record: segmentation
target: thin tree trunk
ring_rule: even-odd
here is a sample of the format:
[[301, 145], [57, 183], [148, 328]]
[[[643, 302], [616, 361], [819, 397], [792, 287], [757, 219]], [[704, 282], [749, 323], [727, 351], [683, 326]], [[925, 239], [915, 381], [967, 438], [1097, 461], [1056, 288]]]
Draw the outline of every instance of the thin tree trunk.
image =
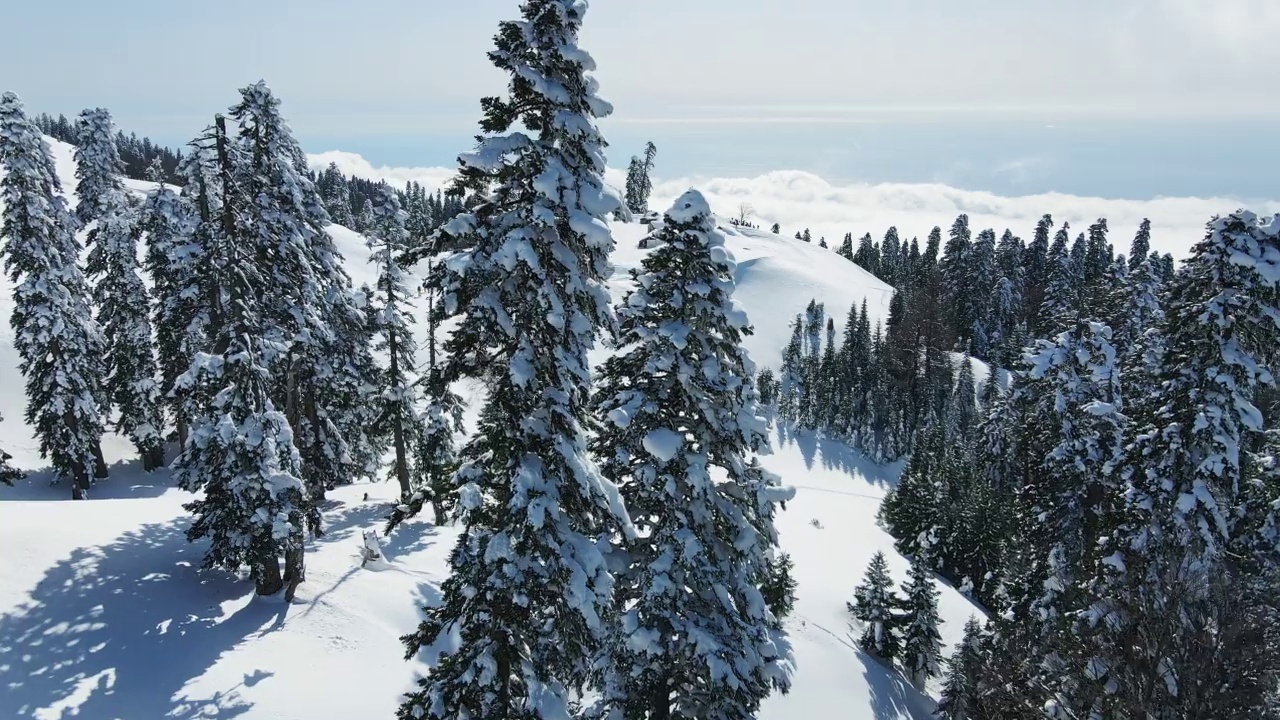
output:
[[[428, 371], [429, 375], [428, 392], [436, 392], [435, 383], [436, 359], [436, 319], [434, 313], [434, 289], [429, 287], [427, 291], [428, 309]], [[434, 476], [431, 480], [432, 496], [431, 502], [436, 525], [440, 526], [445, 524], [447, 520], [442, 494], [438, 492], [440, 484]], [[432, 261], [428, 257], [427, 268], [427, 274], [430, 278], [432, 271]]]
[[285, 601], [292, 601], [297, 588], [305, 579], [305, 547], [300, 540], [295, 547], [285, 551]]
[[144, 471], [151, 472], [164, 466], [164, 450], [162, 444], [161, 446], [152, 448], [143, 453]]
[[176, 429], [178, 437], [179, 452], [186, 448], [185, 447], [188, 437], [188, 425], [185, 418], [180, 417], [176, 419]]
[[[409, 502], [411, 495], [411, 488], [407, 460], [407, 454], [403, 423], [403, 413], [397, 410], [393, 418], [393, 439], [395, 454], [395, 473], [400, 486], [402, 502]], [[399, 339], [393, 327], [388, 332], [388, 345], [390, 356], [390, 376], [391, 382], [404, 386], [399, 365]], [[394, 308], [396, 301], [392, 283], [388, 283], [387, 294], [388, 308]], [[390, 274], [392, 260], [392, 249], [388, 240], [387, 254], [388, 278]], [[396, 401], [403, 402], [403, 398]]]
[[101, 447], [100, 440], [95, 439], [93, 443], [92, 449], [94, 457], [94, 477], [98, 479], [108, 478], [109, 472]]

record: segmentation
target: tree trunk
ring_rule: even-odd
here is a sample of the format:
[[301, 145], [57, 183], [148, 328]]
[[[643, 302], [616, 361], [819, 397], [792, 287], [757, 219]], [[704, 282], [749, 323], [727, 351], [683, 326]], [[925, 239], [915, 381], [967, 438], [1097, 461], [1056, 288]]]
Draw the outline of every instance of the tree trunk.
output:
[[285, 600], [292, 602], [297, 588], [305, 579], [305, 548], [301, 540], [294, 547], [285, 551]]
[[432, 500], [432, 504], [435, 520], [435, 525], [442, 526], [446, 524], [448, 520], [442, 500], [438, 497]]
[[664, 677], [656, 689], [655, 687], [650, 703], [651, 704], [649, 720], [669, 720], [671, 716], [670, 713], [670, 683], [669, 679]]
[[180, 417], [176, 419], [176, 429], [178, 437], [179, 452], [186, 448], [185, 447], [188, 437], [188, 426], [185, 418]]
[[82, 462], [78, 461], [74, 463], [72, 473], [72, 500], [79, 500], [87, 499], [87, 491], [89, 487], [89, 481], [86, 465]]
[[164, 450], [162, 445], [160, 446], [151, 448], [143, 454], [144, 471], [151, 472], [164, 466]]
[[94, 477], [98, 479], [107, 478], [110, 474], [101, 447], [100, 440], [95, 439], [92, 447], [94, 458]]
[[[393, 418], [393, 439], [395, 454], [395, 471], [401, 492], [401, 501], [406, 503], [410, 500], [411, 494], [410, 479], [407, 462], [407, 455], [403, 424], [403, 413], [397, 410]], [[390, 357], [390, 382], [403, 385], [398, 355], [399, 349], [399, 340], [396, 333], [393, 329], [388, 332], [388, 346]], [[387, 291], [387, 301], [389, 307], [393, 307], [396, 301], [394, 291], [389, 287]], [[388, 265], [390, 265], [390, 248], [388, 248]]]
[[284, 585], [278, 557], [270, 548], [258, 550], [256, 554], [254, 572], [256, 592], [259, 596], [272, 596], [280, 592]]

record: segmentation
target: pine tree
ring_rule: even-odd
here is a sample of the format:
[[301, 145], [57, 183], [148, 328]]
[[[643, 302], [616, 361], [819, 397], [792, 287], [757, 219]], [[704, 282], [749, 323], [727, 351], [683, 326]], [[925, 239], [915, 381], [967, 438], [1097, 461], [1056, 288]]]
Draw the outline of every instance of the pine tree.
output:
[[[258, 595], [274, 595], [283, 589], [288, 599], [303, 577], [303, 534], [309, 506], [301, 474], [301, 462], [287, 417], [276, 410], [270, 396], [271, 373], [266, 357], [281, 350], [278, 344], [266, 338], [270, 300], [263, 297], [272, 263], [245, 223], [249, 216], [229, 191], [233, 170], [221, 117], [215, 137], [223, 193], [220, 216], [201, 232], [207, 277], [216, 278], [210, 351], [195, 354], [189, 371], [176, 381], [185, 391], [192, 423], [184, 450], [174, 462], [175, 477], [182, 488], [203, 494], [184, 507], [195, 516], [186, 536], [192, 541], [208, 537], [212, 541], [203, 566], [234, 570], [248, 564]], [[279, 556], [285, 556], [286, 568], [282, 576]]]
[[657, 150], [653, 142], [647, 142], [643, 158], [633, 156], [630, 162], [626, 182], [626, 203], [631, 212], [635, 214], [643, 214], [648, 212], [648, 201], [652, 188], [651, 174], [654, 167]]
[[941, 660], [941, 644], [938, 626], [941, 622], [938, 614], [937, 599], [940, 593], [934, 588], [928, 561], [918, 556], [912, 559], [909, 579], [903, 588], [905, 597], [903, 603], [904, 613], [901, 619], [902, 646], [901, 655], [904, 669], [908, 676], [918, 687], [922, 687], [928, 678], [939, 675]]
[[349, 227], [354, 224], [352, 215], [350, 193], [347, 181], [335, 163], [331, 162], [325, 172], [326, 186], [326, 191], [323, 196], [325, 207], [332, 221], [340, 225]]
[[163, 421], [161, 415], [152, 338], [149, 294], [138, 272], [137, 247], [142, 231], [139, 209], [127, 194], [116, 174], [121, 170], [110, 114], [102, 108], [81, 113], [79, 141], [75, 155], [81, 200], [77, 209], [81, 223], [95, 223], [88, 236], [89, 254], [85, 273], [93, 281], [92, 300], [97, 310], [96, 320], [103, 333], [101, 411], [106, 415], [113, 407], [119, 412], [114, 429], [132, 439], [147, 472], [163, 465]]
[[963, 214], [957, 218], [952, 227], [938, 267], [943, 283], [943, 306], [950, 329], [952, 339], [968, 337], [975, 319], [968, 294], [971, 289], [968, 281], [972, 276], [969, 269], [970, 257], [973, 251], [968, 216]]
[[88, 288], [77, 264], [81, 249], [75, 235], [78, 223], [66, 208], [50, 151], [37, 128], [26, 118], [20, 99], [10, 92], [0, 96], [0, 163], [6, 171], [0, 187], [4, 203], [3, 224], [0, 228], [5, 269], [14, 285], [11, 325], [26, 385], [28, 403], [25, 418], [39, 440], [42, 457], [50, 458], [57, 476], [72, 480], [72, 498], [82, 499], [88, 495], [90, 465], [96, 462], [95, 455], [103, 429], [97, 400], [101, 393], [99, 376], [102, 338], [88, 306]]
[[1154, 717], [1261, 717], [1273, 697], [1275, 672], [1280, 671], [1280, 648], [1263, 628], [1275, 622], [1280, 610], [1275, 599], [1274, 578], [1279, 564], [1275, 542], [1258, 543], [1259, 529], [1268, 526], [1275, 510], [1249, 502], [1256, 469], [1240, 451], [1265, 432], [1263, 417], [1254, 402], [1260, 389], [1274, 387], [1274, 349], [1280, 345], [1280, 241], [1277, 220], [1261, 224], [1253, 213], [1242, 211], [1209, 222], [1206, 238], [1197, 245], [1170, 287], [1166, 317], [1160, 328], [1167, 358], [1157, 373], [1158, 391], [1138, 411], [1144, 428], [1131, 449], [1125, 489], [1127, 521], [1108, 540], [1100, 566], [1100, 599], [1091, 607], [1090, 622], [1097, 628], [1088, 669], [1112, 690], [1098, 699], [1105, 712], [1128, 716], [1142, 712]]
[[840, 256], [852, 261], [854, 260], [855, 252], [854, 254], [852, 233], [846, 233], [846, 234], [837, 252]]
[[893, 584], [883, 552], [878, 551], [873, 557], [862, 582], [855, 590], [855, 601], [848, 604], [849, 611], [865, 627], [858, 643], [862, 648], [882, 660], [890, 661], [899, 656], [901, 649], [899, 634], [900, 618], [895, 614], [901, 603], [894, 592]]
[[982, 627], [976, 617], [971, 616], [965, 625], [963, 639], [947, 662], [946, 678], [935, 714], [944, 720], [978, 720], [977, 710], [980, 699], [980, 688], [977, 675], [982, 662]]
[[[276, 383], [271, 394], [288, 417], [301, 458], [311, 499], [322, 500], [327, 489], [350, 482], [353, 462], [350, 444], [359, 438], [354, 434], [368, 419], [364, 412], [369, 406], [363, 390], [369, 381], [358, 373], [373, 364], [362, 357], [369, 353], [363, 319], [339, 254], [325, 228], [330, 220], [313, 185], [300, 171], [306, 164], [305, 156], [280, 113], [280, 102], [262, 81], [241, 89], [241, 101], [228, 112], [238, 126], [232, 156], [235, 173], [232, 198], [244, 227], [244, 239], [261, 248], [271, 262], [265, 274], [272, 279], [272, 292], [263, 295], [264, 328], [270, 341], [281, 346], [282, 352], [265, 360], [273, 366]], [[312, 528], [318, 530], [318, 514], [312, 516]]]
[[459, 248], [437, 266], [431, 282], [442, 290], [444, 312], [460, 313], [439, 373], [445, 383], [466, 376], [484, 377], [489, 390], [475, 436], [463, 449], [456, 479], [463, 532], [449, 559], [452, 573], [442, 586], [442, 604], [427, 609], [423, 624], [404, 639], [410, 655], [447, 637], [456, 637], [398, 711], [401, 718], [563, 718], [570, 695], [587, 679], [592, 657], [609, 623], [613, 582], [595, 539], [631, 527], [613, 486], [601, 477], [587, 453], [584, 430], [589, 386], [588, 351], [611, 315], [604, 283], [613, 241], [604, 219], [623, 205], [604, 183], [604, 142], [594, 121], [612, 109], [595, 95], [594, 62], [576, 43], [586, 5], [575, 0], [525, 0], [519, 21], [501, 22], [490, 61], [511, 75], [507, 97], [486, 98], [478, 150], [461, 155], [457, 192], [470, 194], [471, 209], [455, 218], [441, 231], [447, 247]]
[[801, 399], [805, 394], [806, 379], [804, 370], [803, 347], [803, 332], [804, 322], [801, 315], [797, 315], [792, 324], [792, 334], [789, 342], [784, 350], [779, 382], [779, 417], [787, 422], [798, 422], [800, 417]]
[[775, 235], [780, 234], [780, 224], [774, 223], [770, 231]]
[[[744, 315], [734, 307], [732, 266], [706, 200], [696, 191], [688, 191], [666, 212], [657, 249], [633, 276], [637, 286], [620, 307], [620, 345], [629, 349], [605, 363], [595, 409], [601, 431], [592, 444], [606, 478], [618, 483], [636, 524], [637, 538], [622, 544], [630, 563], [618, 573], [617, 604], [624, 609], [606, 649], [603, 694], [592, 715], [694, 718], [750, 717], [774, 687], [787, 690], [789, 660], [776, 645], [781, 628], [761, 590], [772, 577], [778, 537], [773, 525], [774, 505], [788, 496], [776, 479], [747, 457], [766, 443], [763, 421], [757, 417], [751, 364], [741, 349], [742, 338], [751, 332]], [[728, 481], [713, 479], [712, 467], [727, 474]], [[785, 587], [776, 602], [785, 605]]]
[[392, 436], [394, 453], [392, 476], [399, 484], [402, 504], [411, 497], [413, 490], [411, 483], [410, 450], [417, 418], [413, 388], [416, 365], [416, 346], [411, 330], [413, 319], [408, 302], [410, 295], [406, 282], [407, 274], [398, 262], [399, 256], [409, 248], [409, 237], [405, 227], [405, 216], [398, 197], [390, 188], [384, 186], [377, 189], [373, 203], [374, 224], [367, 232], [368, 245], [371, 251], [370, 262], [378, 268], [377, 295], [370, 305], [379, 339], [375, 349], [388, 357], [388, 366], [379, 389], [379, 424], [375, 431]]
[[1040, 310], [1038, 327], [1041, 334], [1046, 335], [1053, 334], [1073, 324], [1080, 311], [1080, 281], [1077, 264], [1068, 253], [1066, 242], [1069, 235], [1069, 225], [1064, 223], [1056, 235], [1049, 256], [1049, 272], [1043, 300]]
[[980, 232], [970, 251], [965, 267], [962, 296], [967, 299], [968, 325], [964, 336], [971, 338], [972, 352], [979, 358], [988, 359], [992, 343], [992, 334], [998, 334], [998, 328], [993, 328], [991, 309], [989, 303], [991, 292], [999, 277], [995, 254], [995, 232], [988, 229]]
[[148, 165], [143, 179], [149, 182], [160, 184], [164, 183], [166, 175], [161, 158], [158, 156], [153, 157]]
[[115, 196], [124, 192], [124, 187], [118, 176], [123, 175], [123, 168], [116, 145], [116, 132], [109, 112], [103, 108], [83, 110], [78, 119], [76, 149], [74, 154], [77, 181], [76, 192], [78, 199], [76, 216], [82, 226], [86, 226], [113, 210], [118, 205]]
[[1024, 313], [1023, 320], [1036, 336], [1044, 336], [1038, 330], [1039, 312], [1044, 299], [1045, 289], [1048, 283], [1050, 268], [1050, 235], [1054, 222], [1051, 215], [1044, 215], [1037, 224], [1033, 240], [1027, 246], [1023, 261], [1025, 280], [1024, 303]]
[[1133, 240], [1128, 258], [1129, 268], [1131, 272], [1136, 270], [1138, 266], [1146, 260], [1150, 252], [1151, 221], [1148, 219], [1143, 219]]
[[103, 198], [103, 212], [89, 236], [90, 251], [85, 271], [95, 282], [91, 296], [97, 309], [97, 322], [104, 332], [104, 357], [103, 398], [118, 411], [114, 429], [132, 439], [147, 472], [163, 466], [163, 427], [148, 294], [139, 272], [137, 249], [142, 230], [139, 208], [120, 191]]

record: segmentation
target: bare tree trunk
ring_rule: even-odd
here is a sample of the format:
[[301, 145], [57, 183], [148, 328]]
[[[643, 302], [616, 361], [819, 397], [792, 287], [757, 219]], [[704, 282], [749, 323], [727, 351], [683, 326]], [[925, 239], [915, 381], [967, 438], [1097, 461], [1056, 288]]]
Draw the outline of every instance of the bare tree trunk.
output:
[[144, 471], [151, 472], [164, 466], [164, 450], [162, 445], [148, 450], [143, 455]]
[[292, 601], [297, 588], [305, 579], [305, 547], [300, 540], [295, 547], [285, 551], [285, 601]]
[[654, 691], [650, 703], [650, 720], [669, 720], [671, 716], [670, 711], [670, 682], [668, 678], [663, 678], [660, 684]]
[[178, 440], [179, 452], [184, 449], [188, 438], [188, 426], [185, 418], [179, 416], [175, 421]]
[[101, 447], [100, 440], [94, 439], [92, 450], [94, 457], [94, 477], [98, 479], [108, 478], [109, 472]]
[[[397, 411], [393, 419], [393, 441], [395, 453], [395, 473], [400, 486], [402, 502], [408, 502], [411, 496], [411, 488], [407, 460], [407, 453], [402, 414]], [[391, 329], [388, 333], [388, 344], [390, 356], [390, 376], [393, 382], [403, 384], [399, 364], [399, 339], [395, 330]], [[390, 282], [387, 292], [388, 307], [394, 306], [396, 299]], [[387, 254], [387, 266], [392, 265], [391, 248], [388, 243]]]
[[274, 551], [269, 548], [257, 550], [257, 556], [254, 561], [254, 570], [256, 593], [261, 596], [271, 596], [280, 592], [284, 585], [278, 558]]

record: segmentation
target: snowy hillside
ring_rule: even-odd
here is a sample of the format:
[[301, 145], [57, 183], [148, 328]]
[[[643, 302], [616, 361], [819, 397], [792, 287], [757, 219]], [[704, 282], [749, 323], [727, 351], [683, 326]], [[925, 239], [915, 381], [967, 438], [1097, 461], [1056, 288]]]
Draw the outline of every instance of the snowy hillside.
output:
[[[412, 522], [387, 541], [385, 566], [362, 568], [357, 553], [363, 531], [380, 527], [396, 489], [390, 484], [352, 486], [333, 491], [324, 511], [327, 533], [308, 549], [308, 577], [292, 606], [253, 600], [253, 584], [222, 572], [197, 570], [204, 548], [185, 542], [187, 494], [171, 487], [166, 472], [144, 475], [127, 440], [111, 437], [103, 443], [113, 475], [93, 489], [91, 502], [69, 503], [63, 488], [49, 488], [31, 432], [22, 423], [24, 396], [8, 323], [11, 285], [0, 280], [0, 443], [32, 477], [15, 489], [0, 487], [0, 544], [7, 552], [0, 574], [0, 717], [81, 720], [200, 718], [259, 720], [389, 718], [422, 665], [405, 661], [398, 637], [414, 628], [420, 603], [435, 598], [457, 530]], [[793, 691], [765, 702], [763, 719], [840, 718], [885, 720], [929, 717], [933, 701], [858, 648], [845, 606], [873, 553], [885, 551], [897, 582], [905, 581], [907, 564], [874, 520], [880, 501], [901, 468], [871, 463], [843, 445], [810, 435], [774, 435], [774, 451], [763, 463], [799, 491], [779, 520], [783, 548], [794, 557], [799, 600], [788, 624], [798, 666]], [[738, 261], [736, 296], [757, 330], [746, 346], [758, 364], [777, 367], [794, 316], [816, 297], [840, 322], [850, 305], [866, 300], [872, 319], [886, 319], [891, 288], [829, 250], [758, 230], [728, 231], [728, 245]], [[620, 297], [644, 252], [636, 247], [646, 228], [616, 223], [614, 295]], [[976, 609], [953, 589], [943, 586], [940, 606], [947, 651], [958, 642], [964, 622]], [[357, 285], [374, 280], [360, 235], [337, 226], [331, 230]], [[60, 178], [69, 193], [75, 180], [70, 146], [53, 142]], [[129, 182], [131, 189], [145, 191], [147, 183]]]

